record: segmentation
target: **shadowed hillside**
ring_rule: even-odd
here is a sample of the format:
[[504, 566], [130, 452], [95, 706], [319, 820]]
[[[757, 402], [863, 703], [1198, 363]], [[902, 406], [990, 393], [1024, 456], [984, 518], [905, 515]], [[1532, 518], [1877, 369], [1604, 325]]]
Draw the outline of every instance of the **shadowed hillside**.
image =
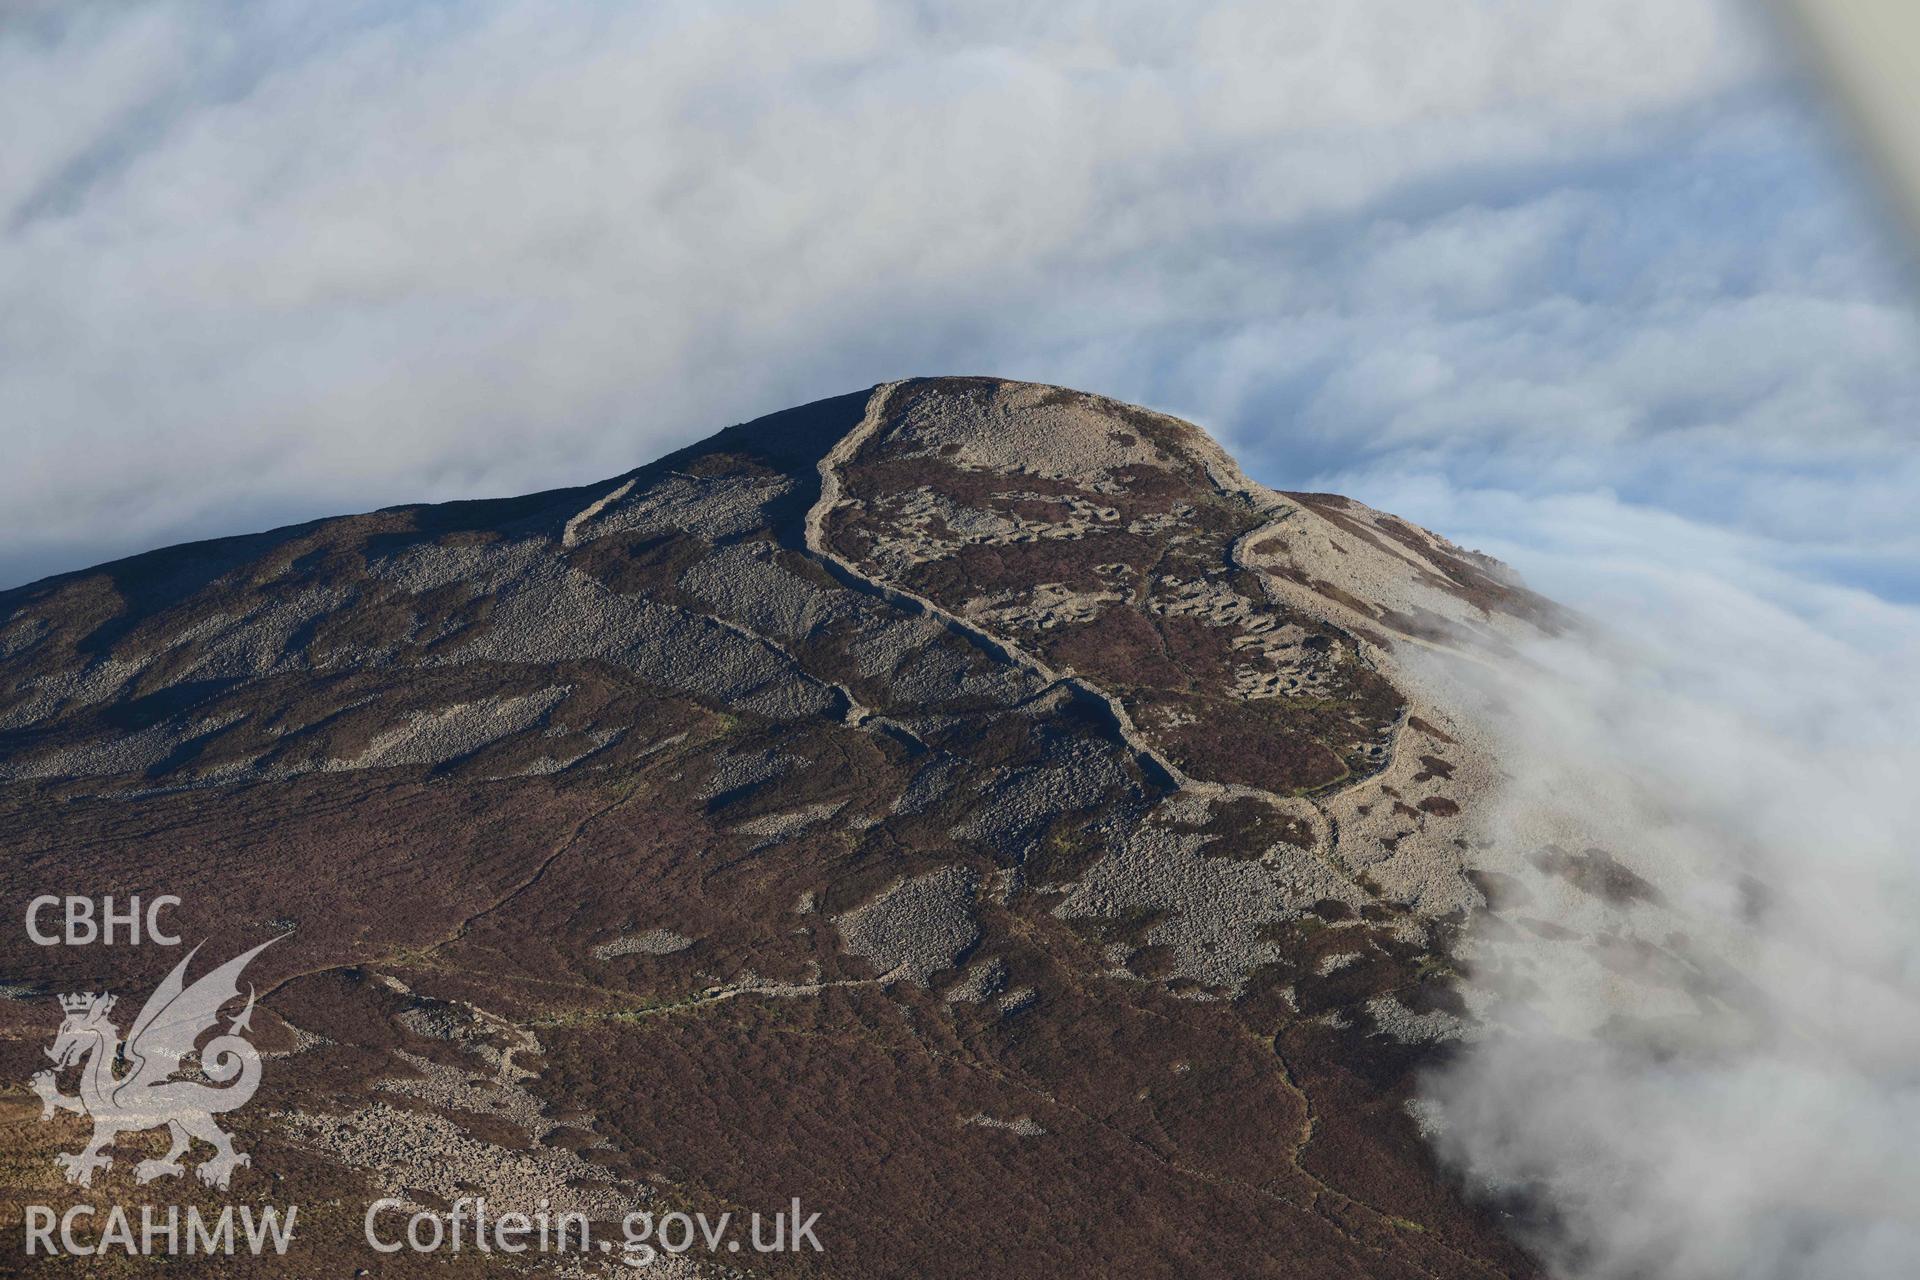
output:
[[[1490, 662], [1560, 617], [1492, 561], [1345, 498], [1261, 489], [1196, 427], [1063, 388], [953, 377], [907, 381], [773, 415], [601, 484], [513, 499], [401, 508], [156, 552], [0, 595], [0, 818], [9, 834], [5, 901], [17, 920], [35, 893], [179, 895], [173, 926], [212, 963], [289, 930], [256, 964], [255, 1040], [268, 1055], [258, 1099], [230, 1119], [252, 1161], [229, 1194], [301, 1204], [300, 1258], [333, 1273], [369, 1264], [360, 1216], [382, 1194], [437, 1207], [481, 1190], [500, 1213], [545, 1201], [611, 1224], [631, 1210], [817, 1210], [825, 1253], [725, 1258], [751, 1274], [843, 1276], [1513, 1276], [1531, 1266], [1436, 1173], [1407, 1107], [1413, 1076], [1463, 1025], [1448, 956], [1469, 915], [1484, 908], [1469, 826], [1493, 775], [1477, 731], [1411, 673], [1408, 657], [1435, 648]], [[44, 1122], [27, 1085], [57, 1024], [56, 993], [111, 987], [131, 1012], [178, 956], [153, 949], [38, 949], [11, 930], [0, 953], [0, 1123], [8, 1137], [0, 1215], [17, 1224], [23, 1203], [227, 1202], [191, 1179], [139, 1188], [131, 1168], [164, 1138], [129, 1139], [90, 1189], [65, 1186], [52, 1158], [85, 1138], [76, 1116]], [[483, 1273], [505, 1259], [382, 1257], [378, 1275]], [[231, 1259], [196, 1273], [281, 1275], [285, 1263]]]

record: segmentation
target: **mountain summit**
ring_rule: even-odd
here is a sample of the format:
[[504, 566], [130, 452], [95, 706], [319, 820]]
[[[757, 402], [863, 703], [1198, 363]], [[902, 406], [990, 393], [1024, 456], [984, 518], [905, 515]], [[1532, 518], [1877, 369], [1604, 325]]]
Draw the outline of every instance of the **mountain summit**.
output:
[[[1531, 1274], [1530, 1264], [1436, 1172], [1408, 1108], [1414, 1073], [1464, 1027], [1449, 960], [1462, 923], [1486, 903], [1467, 853], [1494, 767], [1482, 733], [1425, 674], [1434, 648], [1489, 662], [1562, 619], [1495, 562], [1344, 497], [1263, 489], [1194, 425], [1078, 391], [981, 377], [908, 380], [757, 419], [606, 483], [512, 499], [400, 508], [159, 551], [0, 594], [0, 802], [14, 855], [1, 873], [16, 920], [35, 894], [179, 896], [173, 931], [229, 954], [291, 929], [261, 960], [255, 1029], [271, 1057], [240, 1137], [301, 1212], [301, 1248], [351, 1269], [367, 1204], [386, 1194], [435, 1205], [481, 1190], [498, 1212], [575, 1209], [607, 1224], [627, 1213], [807, 1207], [825, 1252], [725, 1258], [770, 1274], [854, 1276], [1201, 1275], [1437, 1277]], [[36, 1070], [52, 992], [150, 988], [164, 970], [146, 949], [41, 949], [7, 936], [0, 1078], [23, 1082]], [[60, 1121], [36, 1126], [14, 1098], [12, 1203], [59, 1203]], [[87, 1194], [139, 1202], [128, 1155]]]

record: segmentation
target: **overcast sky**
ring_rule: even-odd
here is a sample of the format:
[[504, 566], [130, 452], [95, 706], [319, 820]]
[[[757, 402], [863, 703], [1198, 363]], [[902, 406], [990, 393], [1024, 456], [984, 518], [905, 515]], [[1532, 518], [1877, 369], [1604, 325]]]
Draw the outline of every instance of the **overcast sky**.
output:
[[1561, 494], [1703, 522], [1780, 560], [1903, 597], [1920, 595], [1915, 412], [1920, 406], [1920, 329], [1869, 195], [1749, 14], [1722, 0], [1117, 4], [747, 3], [256, 3], [0, 5], [0, 405], [10, 463], [0, 474], [0, 582], [14, 582], [168, 542], [405, 501], [520, 492], [611, 475], [734, 420], [908, 373], [989, 372], [1071, 384], [1183, 413], [1217, 433], [1268, 483], [1339, 487], [1527, 559], [1529, 499]]

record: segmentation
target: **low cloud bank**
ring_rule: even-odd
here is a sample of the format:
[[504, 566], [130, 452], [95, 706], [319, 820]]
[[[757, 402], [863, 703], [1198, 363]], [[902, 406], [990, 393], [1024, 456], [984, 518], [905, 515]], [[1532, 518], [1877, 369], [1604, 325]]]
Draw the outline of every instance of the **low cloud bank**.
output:
[[[1508, 504], [1505, 552], [1595, 621], [1591, 634], [1535, 645], [1523, 666], [1460, 676], [1498, 734], [1509, 779], [1486, 833], [1513, 873], [1472, 934], [1471, 987], [1497, 1029], [1426, 1084], [1438, 1151], [1477, 1190], [1493, 1196], [1559, 1275], [1590, 1280], [1660, 1275], [1665, 1280], [1859, 1280], [1912, 1275], [1920, 1237], [1920, 612], [1800, 577], [1769, 547], [1595, 499]], [[1578, 858], [1598, 846], [1633, 873], [1579, 889], [1537, 868], [1547, 845]]]

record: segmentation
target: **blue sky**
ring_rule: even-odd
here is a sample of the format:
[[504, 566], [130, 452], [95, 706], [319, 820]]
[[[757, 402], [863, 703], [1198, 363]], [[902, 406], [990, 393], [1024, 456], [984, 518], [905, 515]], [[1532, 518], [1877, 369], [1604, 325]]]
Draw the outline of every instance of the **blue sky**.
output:
[[1908, 601], [1920, 596], [1919, 336], [1910, 284], [1866, 182], [1753, 13], [1729, 0], [1428, 4], [1110, 4], [919, 6], [871, 1], [564, 6], [498, 0], [461, 6], [117, 5], [12, 9], [0, 23], [0, 108], [18, 142], [0, 161], [0, 391], [14, 463], [0, 479], [0, 579], [11, 583], [156, 544], [402, 501], [516, 492], [607, 476], [730, 421], [906, 373], [992, 372], [1066, 383], [1167, 408], [1207, 425], [1270, 484], [1343, 489], [1548, 573], [1550, 556], [1683, 530], [1769, 565]]

